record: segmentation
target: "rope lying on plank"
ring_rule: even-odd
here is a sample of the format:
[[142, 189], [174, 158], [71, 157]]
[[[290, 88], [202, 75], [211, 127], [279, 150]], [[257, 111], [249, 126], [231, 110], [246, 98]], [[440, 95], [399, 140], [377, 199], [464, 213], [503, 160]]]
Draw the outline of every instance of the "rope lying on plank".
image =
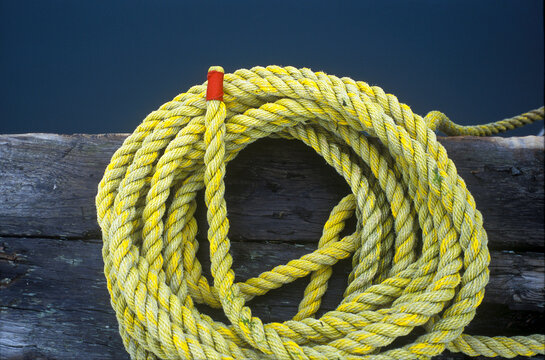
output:
[[[105, 274], [125, 347], [133, 359], [429, 359], [447, 349], [472, 355], [507, 356], [544, 354], [544, 336], [512, 337], [484, 337], [463, 334], [482, 300], [489, 275], [489, 254], [482, 216], [455, 167], [434, 133], [436, 129], [452, 135], [489, 135], [544, 119], [544, 107], [516, 117], [485, 125], [462, 127], [451, 122], [444, 114], [434, 111], [424, 117], [414, 114], [409, 107], [376, 86], [305, 69], [271, 66], [225, 74], [221, 67], [211, 67], [207, 83], [193, 87], [151, 113], [114, 154], [100, 184], [96, 201], [98, 221], [103, 231]], [[241, 283], [236, 283], [229, 248], [227, 206], [224, 197], [226, 164], [251, 142], [270, 136], [300, 140], [315, 150], [346, 179], [352, 191], [332, 211], [315, 251]], [[307, 275], [311, 275], [297, 314], [289, 321], [264, 324], [246, 305], [246, 301]], [[337, 309], [315, 318], [335, 262], [351, 256], [353, 267], [343, 299]], [[207, 210], [208, 230], [213, 286], [207, 282], [197, 257], [196, 193], [204, 187]], [[230, 323], [225, 325], [196, 310], [195, 302], [223, 309]], [[408, 334], [417, 326], [427, 330], [410, 343], [399, 348], [383, 350], [397, 338]], [[357, 221], [355, 233], [341, 238], [344, 222], [355, 214]]]

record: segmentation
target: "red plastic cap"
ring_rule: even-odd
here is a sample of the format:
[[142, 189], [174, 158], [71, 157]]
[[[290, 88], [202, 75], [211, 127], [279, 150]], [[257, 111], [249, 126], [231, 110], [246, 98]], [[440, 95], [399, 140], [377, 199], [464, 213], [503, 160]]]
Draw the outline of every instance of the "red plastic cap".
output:
[[208, 83], [206, 95], [206, 100], [218, 100], [223, 101], [223, 83], [224, 73], [219, 71], [211, 70], [213, 71], [209, 71], [207, 77]]

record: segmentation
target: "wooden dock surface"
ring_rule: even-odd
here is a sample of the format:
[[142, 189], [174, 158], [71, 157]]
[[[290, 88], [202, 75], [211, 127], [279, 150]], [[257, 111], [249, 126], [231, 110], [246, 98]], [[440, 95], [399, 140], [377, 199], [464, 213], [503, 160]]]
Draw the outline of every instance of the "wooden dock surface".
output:
[[[110, 306], [101, 256], [101, 242], [94, 204], [98, 184], [113, 152], [120, 146], [127, 134], [89, 135], [24, 134], [20, 135], [0, 135], [0, 359], [71, 359], [83, 356], [88, 359], [127, 359], [118, 331], [114, 312]], [[476, 200], [477, 207], [483, 214], [491, 251], [491, 278], [484, 301], [466, 332], [483, 335], [524, 335], [542, 332], [545, 287], [544, 240], [544, 137], [529, 136], [512, 138], [485, 138], [463, 137], [439, 138]], [[349, 190], [340, 176], [309, 148], [296, 141], [265, 139], [247, 147], [227, 168], [226, 197], [231, 225], [230, 236], [237, 280], [243, 280], [315, 249], [329, 211]], [[307, 279], [302, 279], [250, 302], [251, 310], [265, 322], [286, 320], [295, 314]], [[337, 265], [322, 307], [324, 311], [334, 309], [341, 299], [351, 265], [349, 259]], [[201, 241], [205, 244], [205, 209], [202, 200], [198, 211]], [[198, 255], [208, 272], [207, 250], [204, 244]], [[463, 355], [445, 353], [437, 359], [467, 359]], [[203, 308], [219, 320], [226, 320], [221, 313]]]

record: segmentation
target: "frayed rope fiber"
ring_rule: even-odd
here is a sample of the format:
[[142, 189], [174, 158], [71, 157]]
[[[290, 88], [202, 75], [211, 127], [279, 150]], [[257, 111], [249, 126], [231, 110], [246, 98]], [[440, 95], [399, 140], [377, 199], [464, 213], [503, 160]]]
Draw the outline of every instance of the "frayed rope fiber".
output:
[[[208, 82], [189, 89], [147, 116], [113, 156], [99, 185], [96, 207], [103, 238], [103, 255], [107, 284], [125, 348], [133, 359], [430, 359], [446, 350], [472, 355], [512, 357], [544, 354], [544, 336], [488, 337], [463, 334], [481, 302], [488, 279], [489, 251], [481, 213], [476, 209], [475, 202], [435, 134], [436, 129], [450, 135], [491, 135], [543, 119], [544, 107], [512, 118], [480, 126], [458, 126], [436, 110], [422, 117], [378, 87], [301, 68], [270, 66], [224, 74], [222, 67], [210, 67]], [[313, 148], [346, 180], [352, 191], [333, 208], [315, 251], [241, 283], [236, 283], [229, 248], [227, 207], [224, 197], [226, 164], [249, 144], [269, 136], [298, 140]], [[311, 275], [297, 314], [290, 320], [264, 324], [246, 305], [246, 301], [307, 275]], [[337, 309], [315, 318], [335, 262], [351, 256], [353, 267], [344, 296]], [[197, 252], [196, 193], [204, 187], [213, 285], [202, 275]], [[198, 311], [195, 302], [222, 309], [230, 323], [221, 323]], [[426, 330], [409, 344], [396, 348], [388, 347], [396, 338], [407, 335], [418, 326]], [[346, 220], [356, 214], [355, 233], [340, 237]]]

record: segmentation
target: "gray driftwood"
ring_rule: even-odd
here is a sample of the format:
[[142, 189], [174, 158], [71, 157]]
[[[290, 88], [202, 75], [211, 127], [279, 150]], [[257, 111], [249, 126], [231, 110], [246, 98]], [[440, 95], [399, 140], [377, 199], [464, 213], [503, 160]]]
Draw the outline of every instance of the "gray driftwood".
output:
[[[97, 184], [112, 154], [127, 135], [77, 135], [28, 134], [24, 135], [0, 135], [0, 359], [71, 359], [83, 354], [90, 359], [127, 359], [117, 331], [115, 315], [110, 306], [102, 266], [100, 236], [94, 205]], [[491, 249], [491, 278], [484, 301], [467, 333], [487, 335], [523, 335], [542, 331], [544, 286], [543, 227], [544, 198], [543, 137], [507, 138], [442, 138], [441, 140], [476, 199], [478, 209], [483, 213]], [[251, 146], [229, 165], [226, 183], [236, 280], [244, 280], [276, 265], [300, 256], [314, 249], [329, 211], [349, 190], [341, 178], [317, 155], [300, 143], [280, 140], [263, 140]], [[301, 280], [249, 302], [255, 313], [265, 321], [279, 321], [287, 319], [295, 313], [307, 280]], [[341, 299], [349, 269], [349, 260], [336, 266], [321, 312], [333, 309]], [[207, 269], [206, 241], [198, 254]], [[221, 320], [225, 320], [218, 311], [203, 307], [202, 310]], [[465, 359], [461, 354], [444, 354], [441, 359]], [[203, 227], [204, 209], [201, 202], [199, 217]]]

